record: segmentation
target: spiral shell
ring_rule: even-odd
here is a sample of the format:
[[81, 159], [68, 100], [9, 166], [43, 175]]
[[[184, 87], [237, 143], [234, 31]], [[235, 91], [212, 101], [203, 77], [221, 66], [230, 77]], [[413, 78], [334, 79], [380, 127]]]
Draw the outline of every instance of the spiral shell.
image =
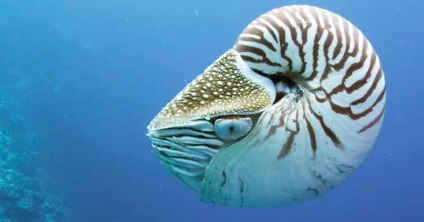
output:
[[148, 127], [148, 133], [163, 165], [192, 189], [200, 193], [203, 201], [231, 206], [264, 207], [284, 205], [306, 200], [324, 193], [340, 183], [361, 164], [376, 140], [383, 120], [385, 104], [385, 85], [384, 76], [379, 60], [370, 43], [358, 29], [340, 16], [326, 10], [310, 6], [287, 6], [267, 12], [249, 24], [239, 37], [234, 47], [219, 58], [170, 102], [152, 121]]

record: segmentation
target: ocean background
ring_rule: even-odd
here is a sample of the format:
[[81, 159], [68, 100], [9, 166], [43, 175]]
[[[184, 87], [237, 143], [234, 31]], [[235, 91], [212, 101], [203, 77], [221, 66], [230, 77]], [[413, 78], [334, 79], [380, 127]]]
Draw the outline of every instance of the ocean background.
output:
[[[423, 221], [424, 193], [424, 101], [424, 72], [422, 68], [424, 56], [424, 3], [416, 0], [374, 0], [336, 1], [332, 0], [302, 1], [264, 1], [226, 0], [205, 1], [183, 0], [73, 0], [0, 0], [0, 221], [30, 222], [35, 221], [118, 222], [155, 221], [182, 221], [187, 222], [210, 221], [384, 221], [392, 222]], [[328, 9], [341, 15], [357, 26], [370, 40], [378, 54], [385, 72], [387, 96], [387, 104], [383, 127], [373, 150], [360, 168], [346, 181], [325, 195], [310, 201], [291, 206], [269, 209], [254, 209], [232, 208], [202, 203], [197, 195], [161, 166], [146, 136], [148, 123], [166, 103], [219, 56], [232, 47], [241, 31], [254, 19], [270, 9], [291, 4], [309, 4]]]

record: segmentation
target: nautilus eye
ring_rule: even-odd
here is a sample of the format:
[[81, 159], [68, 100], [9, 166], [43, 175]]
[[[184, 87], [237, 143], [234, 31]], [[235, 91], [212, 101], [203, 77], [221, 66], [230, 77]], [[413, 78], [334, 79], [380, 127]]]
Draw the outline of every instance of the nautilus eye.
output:
[[217, 135], [217, 137], [223, 140], [236, 140], [244, 136], [251, 130], [252, 126], [252, 120], [249, 118], [225, 118], [223, 119], [219, 119], [215, 121], [215, 131]]
[[203, 201], [218, 204], [247, 207], [268, 207], [285, 205], [307, 200], [324, 193], [342, 182], [359, 166], [373, 146], [382, 124], [386, 100], [384, 75], [379, 60], [370, 43], [356, 27], [340, 16], [326, 10], [310, 6], [288, 6], [268, 11], [248, 25], [238, 38], [234, 47], [223, 54], [164, 107], [148, 126], [148, 134], [163, 166], [188, 186], [199, 193]]

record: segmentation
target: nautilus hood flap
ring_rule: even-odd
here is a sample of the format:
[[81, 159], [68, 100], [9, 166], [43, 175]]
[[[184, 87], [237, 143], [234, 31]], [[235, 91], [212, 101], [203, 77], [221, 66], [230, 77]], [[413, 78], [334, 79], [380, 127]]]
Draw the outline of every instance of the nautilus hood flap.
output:
[[237, 51], [231, 49], [219, 58], [200, 75], [183, 89], [172, 101], [167, 104], [148, 126], [149, 131], [172, 127], [180, 126], [196, 119], [208, 119], [216, 116], [239, 115], [246, 115], [261, 112], [273, 104], [275, 97], [275, 88], [273, 82], [269, 79], [256, 73], [250, 69], [242, 59]]

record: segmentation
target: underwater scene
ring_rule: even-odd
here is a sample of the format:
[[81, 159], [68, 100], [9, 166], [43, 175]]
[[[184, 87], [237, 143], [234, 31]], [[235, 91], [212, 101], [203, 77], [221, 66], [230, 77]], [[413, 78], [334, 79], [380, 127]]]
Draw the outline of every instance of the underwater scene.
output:
[[424, 4], [414, 0], [336, 1], [324, 0], [256, 1], [86, 0], [20, 0], [14, 1], [0, 0], [0, 222], [120, 222], [165, 221], [199, 222], [216, 221], [384, 221], [397, 222], [422, 221], [421, 211], [424, 205], [424, 144], [421, 138], [424, 131], [423, 72], [420, 68], [424, 46]]

